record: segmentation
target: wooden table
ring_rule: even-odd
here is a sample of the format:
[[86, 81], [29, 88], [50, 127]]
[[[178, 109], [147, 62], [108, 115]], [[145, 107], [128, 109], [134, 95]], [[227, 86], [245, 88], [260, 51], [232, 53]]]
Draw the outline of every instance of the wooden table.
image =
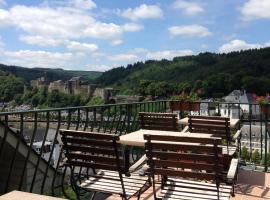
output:
[[[217, 137], [213, 137], [213, 135], [211, 134], [198, 133], [182, 132], [165, 131], [155, 130], [150, 130], [140, 129], [140, 130], [133, 132], [129, 133], [125, 135], [120, 136], [120, 138], [119, 143], [123, 145], [129, 146], [144, 147], [146, 141], [144, 139], [144, 134], [160, 135], [173, 136], [183, 136], [188, 137], [207, 138], [214, 138], [221, 139]], [[229, 153], [227, 150], [227, 146], [222, 146], [221, 145], [223, 154], [227, 154], [232, 155], [235, 150], [231, 147], [229, 147]], [[193, 144], [196, 145], [198, 144]]]
[[30, 193], [18, 191], [13, 191], [11, 192], [10, 192], [4, 195], [0, 196], [0, 200], [65, 200], [61, 198], [52, 197], [43, 195], [41, 195]]
[[[233, 129], [238, 128], [236, 127], [240, 121], [239, 119], [230, 119], [230, 128]], [[184, 118], [179, 120], [178, 123], [181, 125], [188, 125], [188, 117], [186, 117]]]
[[[155, 130], [150, 130], [140, 129], [140, 130], [133, 132], [129, 133], [125, 135], [120, 136], [119, 144], [120, 143], [123, 145], [133, 146], [144, 147], [145, 142], [144, 138], [144, 134], [156, 135], [175, 136], [195, 137], [200, 138], [213, 138], [211, 134], [194, 133], [184, 132], [163, 131]], [[218, 139], [220, 139], [219, 137]]]

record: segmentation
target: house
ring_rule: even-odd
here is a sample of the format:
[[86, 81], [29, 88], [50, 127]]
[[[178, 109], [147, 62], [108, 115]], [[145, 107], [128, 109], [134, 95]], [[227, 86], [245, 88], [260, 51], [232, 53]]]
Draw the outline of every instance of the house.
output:
[[259, 116], [260, 114], [260, 109], [259, 105], [255, 105], [256, 103], [256, 98], [254, 98], [254, 95], [250, 93], [246, 93], [246, 91], [244, 90], [233, 90], [231, 93], [224, 97], [223, 96], [224, 102], [225, 103], [221, 103], [219, 107], [220, 111], [220, 115], [224, 117], [237, 118], [242, 117], [247, 118], [250, 114], [254, 117]]
[[[209, 116], [207, 115], [211, 116], [215, 115], [216, 112], [214, 100], [211, 98], [209, 99], [203, 99], [201, 104], [200, 102], [200, 115], [207, 116]], [[198, 111], [191, 111], [191, 114], [194, 115], [199, 114]]]
[[[252, 151], [259, 150], [257, 151], [261, 152], [261, 150], [264, 155], [265, 147], [265, 127], [264, 123], [262, 126], [259, 124], [251, 124], [251, 126], [249, 125], [243, 125], [241, 128], [242, 133], [241, 142], [241, 147], [245, 147], [249, 150], [251, 146]], [[268, 137], [267, 145], [268, 153], [269, 151], [269, 139]]]

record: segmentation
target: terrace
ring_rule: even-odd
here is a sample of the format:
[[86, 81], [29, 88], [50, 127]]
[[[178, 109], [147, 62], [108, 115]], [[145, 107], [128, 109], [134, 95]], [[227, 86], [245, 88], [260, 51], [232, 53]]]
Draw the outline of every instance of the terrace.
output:
[[[4, 194], [14, 190], [19, 190], [31, 193], [41, 194], [65, 198], [72, 198], [72, 191], [69, 185], [69, 181], [68, 177], [63, 175], [63, 153], [59, 133], [59, 129], [81, 130], [123, 135], [137, 130], [141, 127], [137, 116], [139, 112], [171, 112], [168, 101], [155, 101], [151, 102], [146, 102], [127, 104], [116, 104], [99, 106], [66, 108], [0, 113], [0, 194]], [[181, 117], [185, 113], [197, 115], [215, 115], [220, 114], [229, 116], [240, 119], [239, 129], [243, 126], [247, 127], [248, 133], [242, 137], [241, 144], [245, 146], [246, 150], [240, 152], [239, 157], [244, 157], [248, 166], [242, 166], [239, 172], [239, 176], [237, 184], [235, 188], [236, 195], [233, 199], [270, 199], [269, 185], [270, 181], [269, 170], [269, 135], [268, 131], [269, 123], [268, 114], [263, 112], [259, 105], [255, 104], [237, 104], [214, 102], [216, 103], [200, 102], [200, 110], [192, 110], [191, 104], [185, 111], [180, 113]], [[141, 199], [152, 199], [153, 194], [152, 189], [148, 189], [141, 197]], [[134, 162], [142, 152], [139, 148], [131, 157]], [[99, 199], [117, 199], [118, 197], [114, 195], [109, 197], [100, 196]], [[256, 138], [252, 135], [256, 126]], [[253, 149], [257, 149], [256, 153]]]

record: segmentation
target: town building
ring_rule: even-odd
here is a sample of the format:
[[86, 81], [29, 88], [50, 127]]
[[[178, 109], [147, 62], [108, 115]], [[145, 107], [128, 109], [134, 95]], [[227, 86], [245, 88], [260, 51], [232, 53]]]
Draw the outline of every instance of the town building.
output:
[[[265, 126], [263, 123], [262, 125], [258, 124], [253, 124], [249, 125], [245, 124], [241, 127], [242, 134], [241, 141], [241, 146], [242, 148], [245, 147], [250, 150], [250, 146], [251, 147], [251, 151], [253, 152], [257, 150], [258, 150], [259, 154], [261, 151], [263, 155], [265, 151], [265, 143], [266, 145], [265, 138]], [[267, 146], [267, 150], [269, 153], [269, 139], [268, 137]]]
[[220, 114], [222, 117], [239, 118], [239, 117], [248, 118], [250, 113], [254, 119], [255, 118], [260, 115], [260, 109], [259, 105], [253, 105], [257, 103], [255, 97], [254, 99], [254, 95], [250, 93], [246, 93], [246, 91], [244, 90], [233, 90], [231, 93], [224, 97], [223, 96], [224, 102], [225, 103], [220, 103], [219, 108], [216, 109], [220, 109]]
[[33, 80], [30, 81], [30, 85], [34, 88], [39, 88], [43, 86], [47, 85], [48, 81], [47, 83], [47, 79], [44, 75], [44, 77], [41, 77], [37, 79]]

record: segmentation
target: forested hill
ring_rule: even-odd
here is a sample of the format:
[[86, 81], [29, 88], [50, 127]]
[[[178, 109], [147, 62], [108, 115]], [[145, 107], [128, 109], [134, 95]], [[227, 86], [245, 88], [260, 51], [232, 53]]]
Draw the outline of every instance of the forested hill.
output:
[[245, 89], [249, 92], [253, 92], [262, 95], [270, 91], [270, 47], [261, 49], [249, 50], [225, 54], [203, 53], [193, 56], [177, 57], [170, 61], [166, 60], [156, 61], [151, 60], [143, 62], [139, 62], [129, 65], [125, 68], [123, 67], [115, 68], [104, 73], [100, 77], [96, 79], [96, 82], [101, 84], [113, 86], [119, 88], [122, 93], [130, 94], [135, 93], [139, 94], [164, 95], [170, 93], [178, 93], [184, 90], [187, 92], [200, 90], [203, 94], [203, 96], [212, 96], [215, 94], [226, 94], [235, 89]]
[[61, 79], [62, 80], [67, 80], [75, 76], [81, 76], [85, 79], [90, 81], [96, 78], [102, 74], [102, 72], [90, 71], [76, 71], [59, 69], [43, 68], [27, 68], [15, 66], [9, 66], [1, 64], [0, 65], [0, 69], [1, 71], [10, 73], [18, 77], [19, 77], [23, 78], [26, 82], [30, 82], [31, 80], [39, 78], [45, 75], [48, 79], [49, 81], [53, 81]]

